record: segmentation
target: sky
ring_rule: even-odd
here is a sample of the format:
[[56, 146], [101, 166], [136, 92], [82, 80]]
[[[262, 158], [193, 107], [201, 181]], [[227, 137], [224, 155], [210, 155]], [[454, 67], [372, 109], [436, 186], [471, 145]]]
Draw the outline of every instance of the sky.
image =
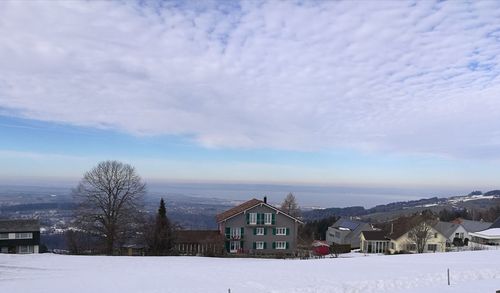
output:
[[462, 190], [498, 188], [500, 167], [500, 1], [105, 1], [1, 1], [0, 6], [0, 179], [3, 184], [73, 183], [101, 160], [118, 160], [132, 164], [147, 182], [208, 182], [323, 185]]

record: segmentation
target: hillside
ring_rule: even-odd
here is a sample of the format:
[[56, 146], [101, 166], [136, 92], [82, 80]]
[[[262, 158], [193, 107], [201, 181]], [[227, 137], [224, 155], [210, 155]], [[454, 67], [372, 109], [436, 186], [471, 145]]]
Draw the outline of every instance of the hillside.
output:
[[[198, 293], [226, 293], [230, 287], [232, 293], [271, 293], [372, 292], [494, 292], [500, 288], [500, 252], [494, 250], [469, 252], [387, 256], [379, 255], [365, 256], [353, 253], [339, 259], [292, 260], [185, 257], [125, 257], [42, 255], [0, 255], [0, 278], [2, 292], [45, 293], [81, 293], [85, 292], [156, 293], [177, 293], [181, 292]], [[451, 276], [451, 286], [447, 285], [446, 271], [449, 267]]]

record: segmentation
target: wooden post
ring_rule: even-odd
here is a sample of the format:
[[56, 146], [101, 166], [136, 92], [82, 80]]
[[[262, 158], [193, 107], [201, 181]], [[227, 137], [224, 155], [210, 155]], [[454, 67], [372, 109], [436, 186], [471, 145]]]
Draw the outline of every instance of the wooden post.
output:
[[450, 287], [450, 271], [448, 267], [447, 272], [448, 287], [449, 285]]

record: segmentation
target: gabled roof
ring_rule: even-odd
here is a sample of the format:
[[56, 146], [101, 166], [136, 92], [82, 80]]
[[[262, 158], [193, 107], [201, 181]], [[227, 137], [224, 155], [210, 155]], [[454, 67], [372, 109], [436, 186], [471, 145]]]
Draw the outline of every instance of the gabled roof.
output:
[[0, 220], [0, 231], [1, 233], [10, 232], [35, 232], [40, 230], [40, 226], [38, 220], [34, 220], [32, 219], [28, 220], [24, 219], [20, 219], [18, 220]]
[[460, 225], [455, 223], [443, 222], [439, 221], [434, 227], [435, 230], [439, 232], [447, 238], [449, 238], [454, 234], [456, 230]]
[[486, 239], [493, 239], [495, 240], [500, 239], [500, 228], [492, 228], [482, 231], [469, 233], [469, 235]]
[[388, 240], [387, 236], [386, 238], [386, 233], [383, 231], [363, 231], [361, 232], [366, 240], [375, 241], [381, 241]]
[[489, 228], [492, 224], [491, 222], [477, 221], [467, 220], [460, 218], [458, 218], [454, 220], [453, 219], [452, 223], [459, 224], [461, 224], [466, 231], [469, 232], [475, 232], [484, 230]]
[[301, 223], [303, 223], [302, 221], [277, 208], [270, 205], [266, 203], [265, 202], [254, 198], [237, 206], [230, 209], [220, 214], [216, 215], [216, 218], [217, 222], [221, 222], [230, 218], [246, 211], [258, 205], [264, 205], [270, 208], [275, 210], [280, 213], [285, 215]]
[[491, 229], [492, 228], [500, 228], [500, 217], [498, 218], [497, 218], [489, 228]]

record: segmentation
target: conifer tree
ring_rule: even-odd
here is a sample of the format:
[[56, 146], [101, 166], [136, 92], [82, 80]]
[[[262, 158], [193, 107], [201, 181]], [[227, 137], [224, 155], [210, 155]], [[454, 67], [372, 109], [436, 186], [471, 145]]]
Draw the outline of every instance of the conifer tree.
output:
[[155, 255], [167, 255], [171, 253], [173, 248], [173, 229], [169, 219], [168, 218], [166, 212], [165, 201], [161, 198], [159, 207], [158, 212], [155, 219], [152, 233], [149, 246], [150, 250], [150, 254]]

